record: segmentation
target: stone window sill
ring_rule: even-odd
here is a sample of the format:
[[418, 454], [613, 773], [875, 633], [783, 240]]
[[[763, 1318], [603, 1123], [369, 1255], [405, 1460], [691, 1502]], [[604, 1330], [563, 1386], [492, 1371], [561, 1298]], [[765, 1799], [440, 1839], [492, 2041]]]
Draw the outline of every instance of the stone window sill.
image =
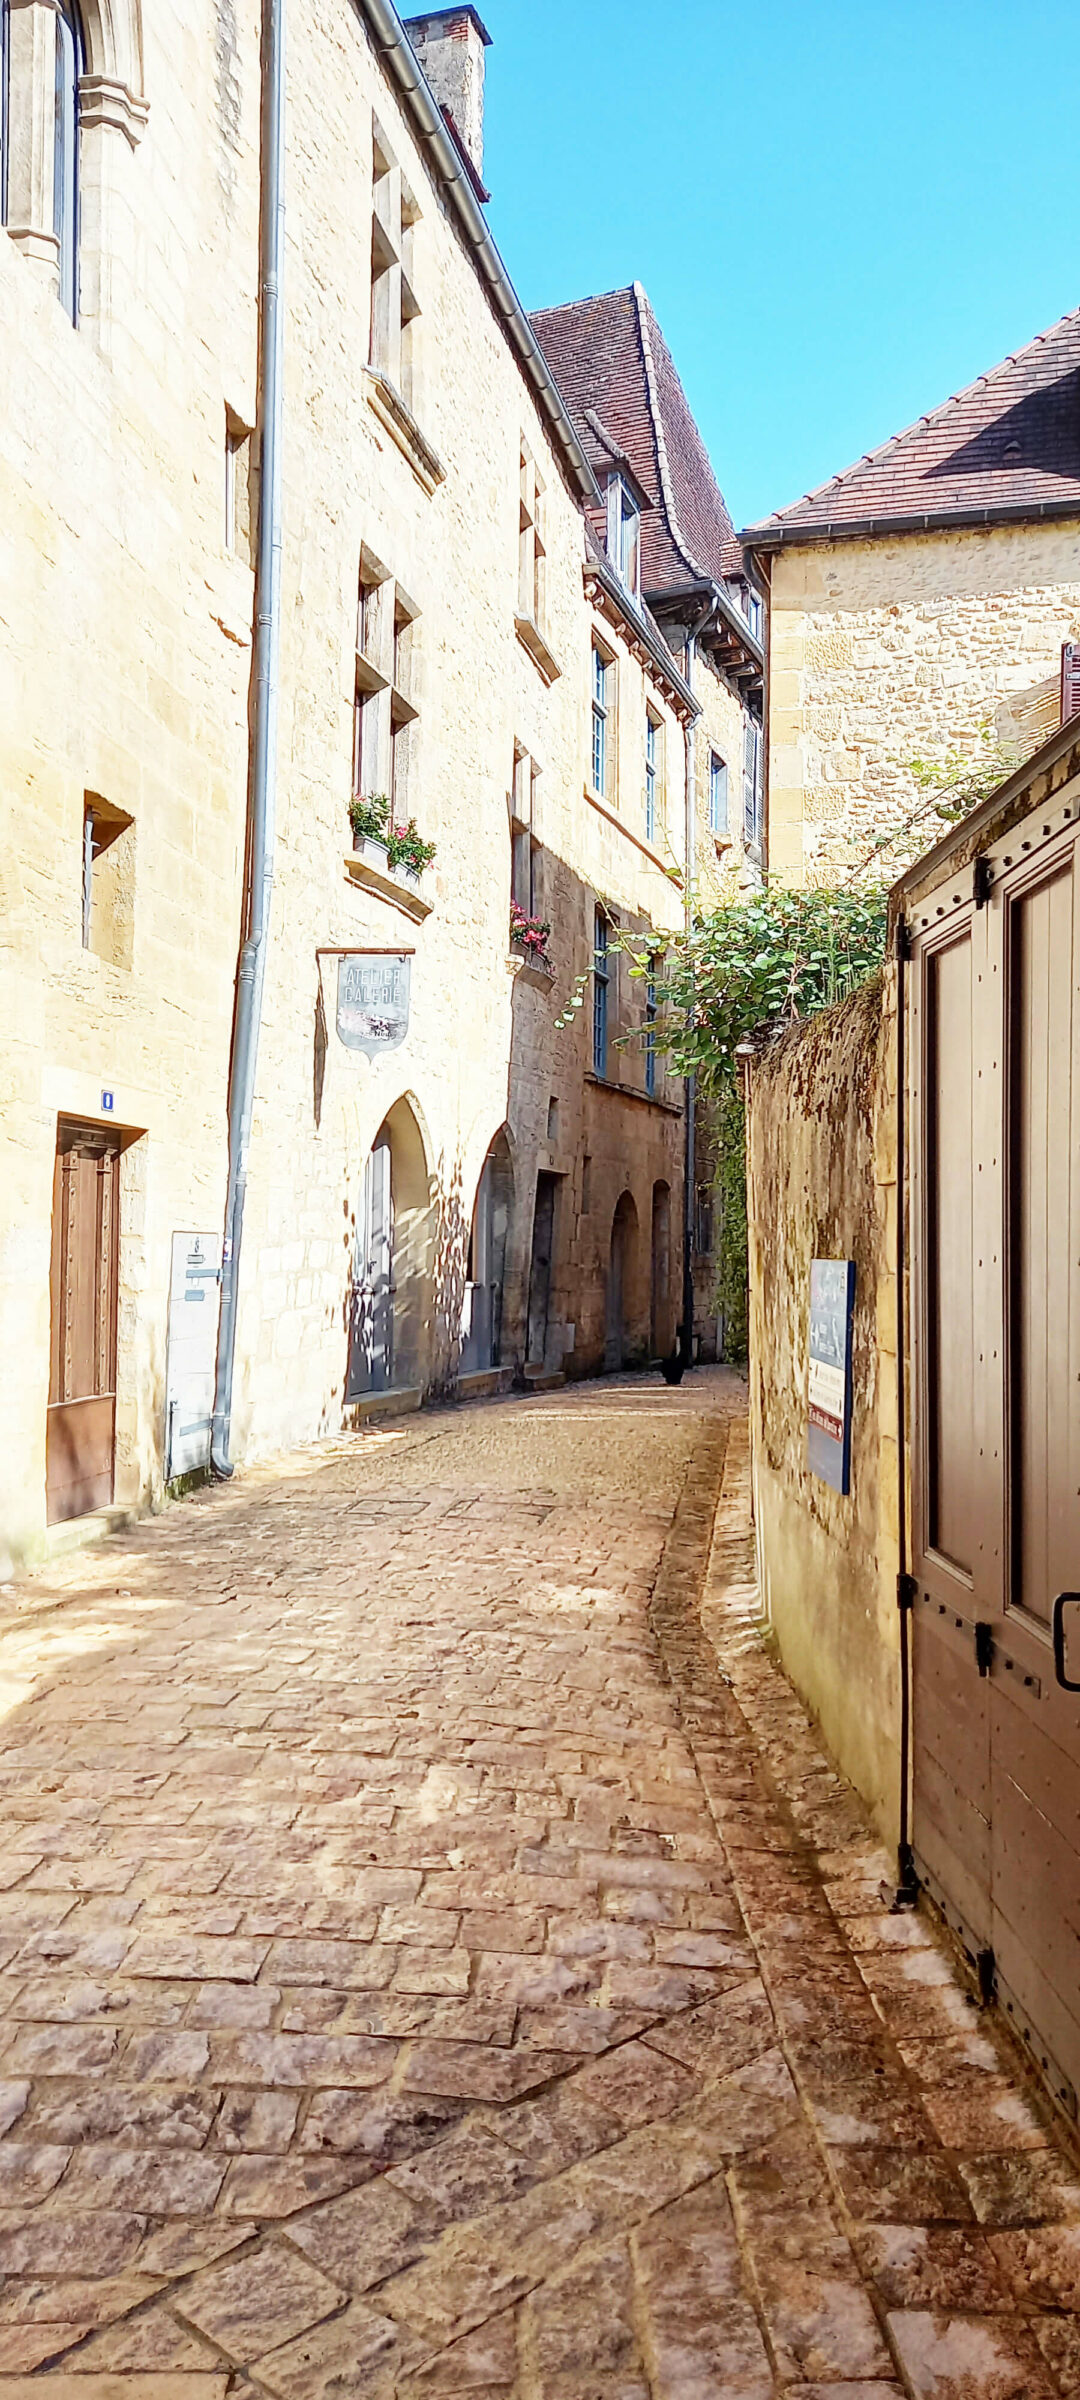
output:
[[517, 638], [532, 659], [545, 683], [549, 685], [559, 678], [562, 670], [533, 619], [517, 615], [514, 621]]
[[391, 873], [373, 865], [358, 852], [348, 851], [344, 860], [346, 875], [350, 881], [388, 903], [415, 922], [422, 922], [432, 913], [433, 903], [424, 898], [421, 893], [398, 880]]
[[430, 497], [445, 478], [446, 470], [393, 383], [380, 370], [369, 367], [367, 371], [368, 400], [377, 419], [408, 463], [425, 493]]
[[548, 994], [553, 990], [555, 981], [555, 969], [553, 965], [533, 960], [521, 951], [512, 949], [507, 958], [508, 971], [530, 987]]

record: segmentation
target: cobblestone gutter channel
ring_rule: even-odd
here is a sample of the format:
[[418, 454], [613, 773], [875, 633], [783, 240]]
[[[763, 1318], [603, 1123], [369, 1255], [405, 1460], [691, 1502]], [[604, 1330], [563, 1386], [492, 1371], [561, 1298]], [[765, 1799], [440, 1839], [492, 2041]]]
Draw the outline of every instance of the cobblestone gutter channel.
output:
[[203, 1498], [13, 1597], [0, 1649], [0, 2399], [111, 2400], [772, 2400], [1055, 2400], [1080, 2390], [1080, 2192], [1046, 2122], [921, 1922], [882, 1911], [877, 1886], [886, 1867], [755, 1630], [739, 1384], [704, 1372], [676, 1391], [621, 1381], [456, 1412], [260, 1472], [245, 1488]]

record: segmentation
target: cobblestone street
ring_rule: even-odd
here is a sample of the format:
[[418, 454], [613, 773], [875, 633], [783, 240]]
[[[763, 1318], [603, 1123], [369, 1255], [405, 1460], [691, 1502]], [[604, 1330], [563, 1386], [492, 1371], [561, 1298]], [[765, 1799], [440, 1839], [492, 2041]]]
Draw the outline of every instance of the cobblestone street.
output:
[[1048, 2400], [1080, 2390], [1080, 2185], [1048, 2119], [922, 1919], [885, 1913], [877, 1893], [888, 1868], [755, 1631], [741, 1382], [704, 1370], [679, 1389], [626, 1380], [421, 1417], [270, 1466], [5, 1592], [0, 1673], [5, 1740], [0, 1789], [0, 2394], [46, 2380], [68, 2400], [425, 2400], [765, 2400], [792, 2389], [806, 2400]]

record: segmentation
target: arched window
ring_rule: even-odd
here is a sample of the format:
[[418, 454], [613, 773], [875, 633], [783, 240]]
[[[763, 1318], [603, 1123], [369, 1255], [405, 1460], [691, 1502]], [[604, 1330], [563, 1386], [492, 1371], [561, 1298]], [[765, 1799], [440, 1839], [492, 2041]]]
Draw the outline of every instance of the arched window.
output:
[[83, 66], [83, 42], [78, 18], [70, 0], [64, 0], [56, 9], [53, 224], [59, 251], [59, 296], [67, 314], [76, 322], [78, 313], [79, 182], [78, 165], [79, 122], [79, 87]]

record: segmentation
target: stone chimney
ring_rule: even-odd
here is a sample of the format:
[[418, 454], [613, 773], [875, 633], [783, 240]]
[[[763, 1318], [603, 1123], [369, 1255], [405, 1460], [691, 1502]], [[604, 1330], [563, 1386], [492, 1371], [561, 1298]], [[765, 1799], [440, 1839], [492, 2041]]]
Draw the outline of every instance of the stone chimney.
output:
[[491, 39], [474, 7], [463, 5], [447, 7], [404, 20], [405, 30], [436, 101], [448, 114], [481, 183], [483, 174], [484, 52]]

